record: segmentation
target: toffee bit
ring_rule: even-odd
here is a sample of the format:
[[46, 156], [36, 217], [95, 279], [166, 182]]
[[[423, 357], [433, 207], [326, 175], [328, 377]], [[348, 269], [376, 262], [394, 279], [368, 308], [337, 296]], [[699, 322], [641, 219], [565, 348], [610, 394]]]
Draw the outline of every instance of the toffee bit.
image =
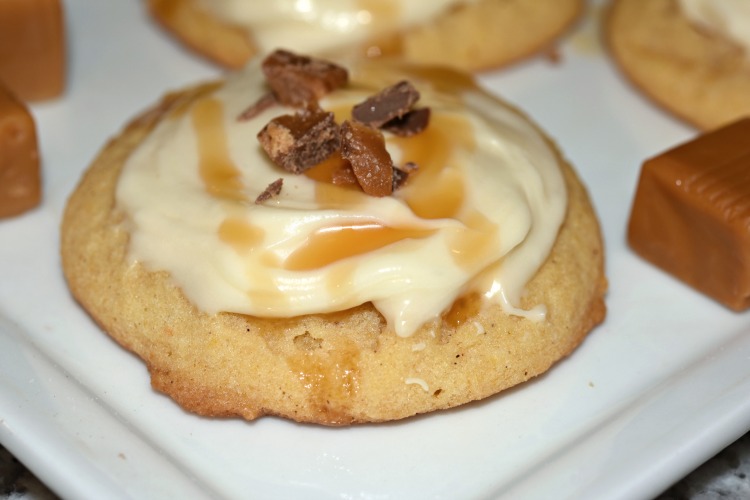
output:
[[395, 118], [382, 126], [381, 128], [395, 135], [402, 137], [410, 137], [419, 134], [428, 126], [431, 113], [429, 108], [420, 108], [408, 112], [404, 116]]
[[401, 187], [405, 184], [409, 175], [408, 173], [404, 171], [394, 167], [393, 173], [392, 184], [392, 191], [395, 191]]
[[258, 196], [255, 201], [255, 204], [261, 204], [266, 201], [280, 194], [283, 184], [283, 178], [279, 178], [268, 185]]
[[378, 197], [390, 195], [393, 189], [393, 162], [385, 146], [385, 141], [381, 132], [361, 123], [354, 121], [345, 121], [341, 126], [341, 153], [343, 158], [347, 159], [351, 163], [352, 169], [360, 186], [366, 194]]
[[331, 179], [331, 183], [335, 185], [348, 185], [353, 186], [359, 184], [351, 165], [348, 161], [346, 163], [332, 173]]
[[298, 174], [321, 162], [327, 158], [340, 147], [339, 127], [335, 123], [333, 113], [317, 109], [313, 110], [307, 109], [292, 115], [282, 115], [271, 120], [258, 134], [259, 142], [272, 161], [286, 170], [293, 173]]
[[412, 162], [406, 162], [403, 166], [399, 167], [394, 166], [393, 177], [393, 191], [395, 191], [403, 186], [407, 181], [410, 175], [418, 169], [417, 163]]
[[264, 111], [277, 104], [276, 97], [271, 93], [267, 93], [261, 97], [254, 103], [252, 104], [239, 115], [237, 119], [239, 122], [250, 120]]
[[295, 54], [284, 50], [277, 50], [266, 57], [262, 64], [262, 69], [271, 88], [277, 100], [282, 104], [292, 106], [305, 107], [317, 102], [321, 98], [330, 92], [347, 84], [348, 80], [348, 73], [346, 69], [328, 61]]
[[386, 88], [353, 107], [352, 116], [355, 120], [375, 128], [378, 128], [392, 120], [404, 116], [419, 99], [419, 93], [413, 85], [407, 81], [403, 81]]

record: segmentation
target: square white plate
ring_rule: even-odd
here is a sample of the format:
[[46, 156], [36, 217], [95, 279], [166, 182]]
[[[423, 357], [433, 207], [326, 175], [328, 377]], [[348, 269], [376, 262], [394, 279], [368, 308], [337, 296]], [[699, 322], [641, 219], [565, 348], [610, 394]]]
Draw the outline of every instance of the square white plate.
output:
[[73, 498], [398, 498], [630, 498], [654, 495], [750, 428], [750, 315], [732, 313], [640, 260], [624, 244], [625, 227], [641, 161], [696, 134], [668, 117], [623, 83], [596, 40], [597, 7], [591, 9], [584, 24], [560, 48], [561, 62], [540, 59], [481, 79], [487, 87], [521, 106], [556, 139], [590, 188], [604, 227], [610, 285], [608, 318], [572, 356], [535, 381], [481, 403], [392, 424], [331, 429], [266, 418], [253, 422], [200, 418], [183, 412], [166, 397], [151, 391], [145, 365], [111, 341], [71, 299], [61, 274], [58, 253], [58, 225], [66, 198], [99, 148], [129, 119], [168, 90], [220, 75], [220, 71], [182, 50], [149, 21], [140, 2], [109, 0], [69, 0], [66, 4], [70, 47], [70, 87], [65, 97], [32, 107], [38, 125], [44, 163], [45, 200], [40, 208], [20, 217], [0, 221], [0, 441], [62, 496]]

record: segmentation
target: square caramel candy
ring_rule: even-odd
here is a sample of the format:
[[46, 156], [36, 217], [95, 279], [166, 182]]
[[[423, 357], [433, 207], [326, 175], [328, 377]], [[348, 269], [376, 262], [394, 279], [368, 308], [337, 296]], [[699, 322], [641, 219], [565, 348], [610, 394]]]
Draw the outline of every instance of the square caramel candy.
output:
[[17, 215], [38, 205], [41, 198], [41, 188], [39, 158], [34, 120], [25, 105], [14, 97], [7, 89], [0, 85], [0, 217]]
[[628, 243], [642, 257], [665, 270], [689, 285], [736, 311], [744, 310], [750, 306], [750, 117], [708, 133], [646, 161], [643, 165], [632, 209], [628, 230]]
[[66, 67], [65, 56], [66, 52], [62, 0], [0, 0], [0, 82], [10, 89], [17, 97], [25, 101], [41, 100], [55, 97], [61, 94], [64, 88]]

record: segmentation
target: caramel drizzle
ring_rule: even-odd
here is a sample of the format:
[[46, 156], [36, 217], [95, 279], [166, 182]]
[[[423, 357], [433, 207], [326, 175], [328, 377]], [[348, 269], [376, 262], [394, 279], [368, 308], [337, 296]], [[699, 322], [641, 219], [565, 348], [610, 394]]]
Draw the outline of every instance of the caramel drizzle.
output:
[[221, 102], [214, 98], [204, 98], [195, 103], [191, 115], [197, 139], [199, 154], [199, 172], [207, 192], [214, 197], [237, 201], [247, 201], [241, 180], [241, 174], [230, 157], [223, 117], [223, 107]]

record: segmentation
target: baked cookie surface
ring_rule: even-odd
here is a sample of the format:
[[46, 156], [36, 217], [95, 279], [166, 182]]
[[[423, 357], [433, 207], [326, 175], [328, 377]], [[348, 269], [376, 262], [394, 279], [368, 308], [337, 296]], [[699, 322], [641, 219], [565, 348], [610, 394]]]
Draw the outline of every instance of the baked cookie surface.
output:
[[702, 129], [711, 129], [750, 114], [750, 59], [742, 49], [727, 38], [697, 27], [682, 12], [676, 0], [615, 0], [608, 8], [604, 26], [604, 35], [614, 60], [629, 80], [641, 91], [661, 106], [680, 118]]
[[[572, 351], [605, 315], [603, 296], [606, 288], [603, 266], [604, 251], [598, 223], [586, 192], [573, 170], [548, 140], [544, 139], [561, 168], [567, 195], [567, 208], [548, 256], [527, 284], [518, 308], [529, 310], [542, 303], [547, 310], [541, 322], [506, 312], [499, 303], [485, 304], [477, 294], [461, 294], [447, 311], [407, 335], [398, 335], [371, 302], [336, 311], [290, 317], [262, 317], [250, 314], [202, 312], [166, 271], [142, 264], [129, 255], [133, 239], [131, 215], [124, 212], [116, 195], [124, 167], [164, 121], [187, 112], [222, 88], [220, 82], [176, 92], [130, 123], [98, 156], [69, 200], [62, 223], [62, 255], [64, 272], [74, 296], [111, 337], [143, 359], [148, 367], [154, 388], [169, 395], [185, 409], [206, 416], [239, 416], [250, 420], [265, 415], [277, 415], [297, 421], [333, 425], [394, 420], [482, 399], [541, 374]], [[526, 121], [521, 115], [497, 101], [493, 102]]]
[[[312, 13], [322, 19], [325, 14], [346, 20], [345, 24], [355, 24], [356, 28], [340, 32], [321, 26], [326, 22], [317, 20], [294, 23], [290, 20], [302, 16], [281, 2], [277, 14], [251, 15], [253, 11], [269, 10], [269, 4], [252, 5], [249, 1], [238, 8], [231, 0], [212, 3], [202, 0], [148, 0], [150, 12], [157, 21], [186, 45], [210, 59], [230, 68], [240, 68], [257, 53], [264, 53], [278, 47], [320, 55], [400, 55], [407, 61], [414, 63], [440, 64], [471, 71], [502, 67], [550, 48], [578, 19], [584, 7], [583, 0], [481, 0], [459, 1], [444, 0], [409, 4], [399, 1], [341, 3], [331, 6], [320, 0], [312, 3]], [[398, 14], [402, 10], [423, 10], [425, 14]], [[367, 21], [359, 25], [362, 11], [367, 13]], [[261, 18], [257, 24], [242, 19]]]

